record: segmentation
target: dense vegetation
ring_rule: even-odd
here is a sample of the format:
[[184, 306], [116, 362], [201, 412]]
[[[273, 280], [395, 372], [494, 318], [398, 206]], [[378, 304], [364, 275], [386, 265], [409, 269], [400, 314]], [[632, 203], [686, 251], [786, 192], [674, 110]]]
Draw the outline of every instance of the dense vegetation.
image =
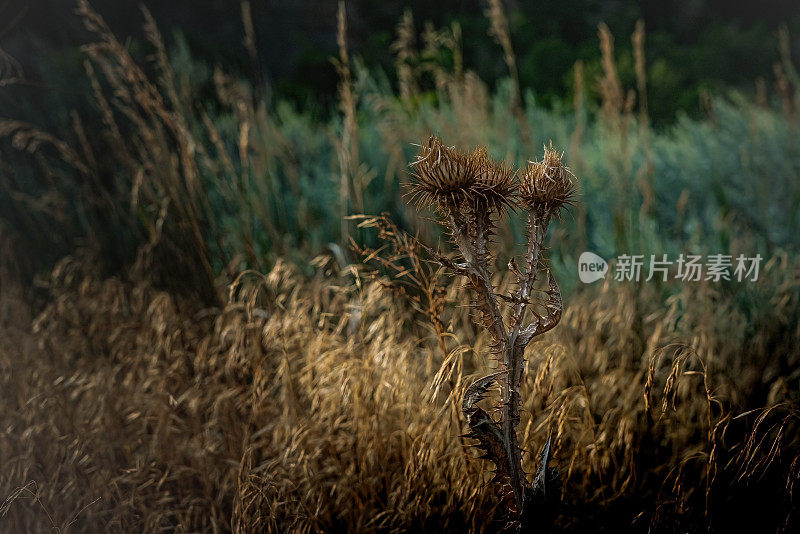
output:
[[[703, 115], [652, 128], [647, 98], [652, 87], [644, 26], [635, 27], [631, 77], [621, 76], [611, 28], [601, 24], [594, 60], [571, 66], [571, 104], [546, 107], [529, 94], [511, 38], [514, 26], [496, 1], [488, 16], [508, 75], [489, 86], [472, 70], [453, 25], [427, 31], [422, 49], [411, 45], [412, 16], [403, 17], [393, 38], [397, 80], [364, 65], [348, 48], [346, 17], [338, 18], [337, 106], [328, 118], [300, 110], [225, 67], [195, 58], [181, 37], [167, 45], [146, 11], [143, 42], [130, 48], [83, 0], [78, 15], [93, 38], [81, 51], [82, 77], [54, 82], [71, 89], [30, 96], [14, 59], [3, 55], [0, 181], [0, 404], [0, 526], [13, 531], [80, 530], [279, 531], [492, 531], [498, 516], [485, 468], [457, 436], [465, 431], [459, 408], [465, 385], [488, 372], [488, 338], [470, 322], [463, 286], [425, 263], [425, 252], [404, 246], [402, 230], [352, 216], [386, 212], [401, 228], [436, 242], [428, 224], [402, 201], [407, 165], [420, 142], [433, 133], [467, 150], [483, 144], [495, 160], [516, 162], [539, 158], [544, 142], [565, 149], [565, 160], [579, 180], [579, 202], [550, 231], [547, 258], [566, 294], [562, 324], [529, 348], [520, 436], [526, 470], [549, 434], [565, 487], [558, 527], [572, 531], [790, 530], [797, 527], [800, 306], [800, 149], [795, 87], [800, 87], [785, 30], [773, 45], [784, 53], [756, 99], [735, 91], [713, 93], [702, 100]], [[577, 282], [576, 257], [586, 249], [608, 258], [623, 254], [760, 254], [766, 259], [758, 282], [602, 282], [588, 287]], [[499, 247], [523, 241], [521, 222], [512, 214], [495, 229]], [[258, 66], [256, 30], [244, 9], [244, 42]], [[507, 264], [510, 245], [496, 261]]]
[[[603, 70], [597, 51], [597, 23], [606, 22], [620, 38], [617, 43], [620, 75], [624, 83], [632, 85], [636, 78], [632, 42], [628, 39], [638, 20], [643, 20], [648, 30], [648, 64], [650, 116], [656, 124], [671, 123], [679, 110], [697, 118], [702, 115], [701, 95], [734, 86], [754, 95], [758, 78], [770, 84], [774, 63], [780, 59], [775, 35], [782, 23], [795, 35], [800, 35], [800, 15], [793, 0], [766, 0], [756, 3], [707, 0], [640, 1], [636, 0], [504, 0], [521, 83], [539, 105], [567, 105], [573, 100], [572, 66], [578, 59], [585, 63], [589, 81]], [[336, 53], [336, 1], [275, 0], [253, 3], [251, 10], [254, 26], [259, 29], [257, 69], [253, 69], [241, 41], [240, 0], [172, 0], [147, 4], [170, 38], [174, 32], [184, 36], [194, 56], [212, 64], [222, 63], [235, 72], [260, 77], [267, 85], [272, 99], [285, 100], [317, 114], [328, 114], [335, 108], [337, 73], [329, 58]], [[385, 2], [355, 0], [348, 2], [348, 38], [351, 51], [372, 69], [382, 69], [396, 89], [396, 56], [390, 47], [396, 36], [396, 26], [406, 10], [414, 14], [415, 46], [422, 51], [425, 47], [423, 35], [429, 23], [435, 28], [458, 27], [464, 63], [493, 89], [508, 75], [497, 42], [486, 35], [492, 27], [485, 15], [487, 0], [461, 0]], [[21, 61], [30, 76], [60, 87], [58, 77], [75, 68], [74, 43], [89, 39], [72, 13], [75, 3], [61, 0], [9, 0], [0, 7], [0, 17], [8, 21], [0, 35], [0, 45]], [[139, 2], [135, 0], [94, 0], [93, 5], [104, 15], [113, 31], [131, 47], [140, 47], [145, 39], [140, 26]], [[594, 106], [601, 98], [596, 86], [587, 85], [589, 106]], [[435, 59], [452, 63], [456, 59], [444, 51]], [[52, 76], [53, 65], [41, 62], [45, 55], [59, 72]], [[427, 82], [425, 90], [435, 89]]]

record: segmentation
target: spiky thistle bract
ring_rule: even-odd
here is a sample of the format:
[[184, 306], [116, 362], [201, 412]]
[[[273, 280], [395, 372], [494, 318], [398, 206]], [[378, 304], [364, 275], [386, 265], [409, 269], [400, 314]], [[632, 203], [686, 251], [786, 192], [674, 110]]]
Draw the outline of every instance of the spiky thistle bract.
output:
[[553, 214], [563, 207], [573, 203], [576, 192], [576, 185], [573, 174], [563, 163], [563, 155], [551, 147], [545, 146], [543, 159], [538, 162], [530, 162], [522, 173], [519, 191], [521, 204], [530, 210], [549, 214]]
[[517, 186], [514, 167], [495, 162], [489, 157], [485, 147], [478, 147], [470, 153], [446, 146], [438, 137], [431, 136], [420, 149], [412, 166], [411, 176], [413, 180], [410, 186], [409, 196], [419, 205], [433, 205], [445, 211], [470, 207], [479, 210], [488, 210], [494, 212], [501, 212], [506, 208], [514, 205]]

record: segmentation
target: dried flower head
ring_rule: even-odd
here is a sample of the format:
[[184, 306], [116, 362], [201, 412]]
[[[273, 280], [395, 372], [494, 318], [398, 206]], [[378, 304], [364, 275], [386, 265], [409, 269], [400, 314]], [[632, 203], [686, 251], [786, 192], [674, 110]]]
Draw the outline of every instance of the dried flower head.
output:
[[479, 161], [471, 155], [447, 146], [437, 137], [430, 137], [425, 145], [421, 146], [415, 161], [411, 163], [413, 170], [411, 174], [414, 179], [409, 195], [421, 205], [436, 204], [441, 207], [460, 205], [471, 196], [471, 190], [476, 181], [479, 170]]
[[502, 211], [505, 207], [514, 205], [518, 186], [516, 179], [516, 171], [514, 167], [506, 164], [493, 161], [488, 155], [484, 147], [478, 147], [472, 156], [481, 160], [480, 171], [473, 189], [476, 197], [476, 208], [487, 207], [491, 210]]
[[563, 163], [563, 154], [550, 147], [544, 146], [544, 158], [539, 162], [531, 162], [525, 170], [521, 179], [520, 194], [522, 203], [529, 209], [552, 214], [564, 206], [572, 204], [575, 193], [574, 175]]
[[492, 161], [484, 147], [479, 147], [470, 154], [447, 146], [437, 137], [430, 137], [427, 143], [421, 147], [416, 159], [411, 165], [414, 169], [411, 174], [413, 179], [409, 196], [421, 205], [434, 204], [443, 209], [463, 208], [467, 207], [499, 211], [512, 203], [516, 188], [514, 181], [514, 171], [512, 167]]

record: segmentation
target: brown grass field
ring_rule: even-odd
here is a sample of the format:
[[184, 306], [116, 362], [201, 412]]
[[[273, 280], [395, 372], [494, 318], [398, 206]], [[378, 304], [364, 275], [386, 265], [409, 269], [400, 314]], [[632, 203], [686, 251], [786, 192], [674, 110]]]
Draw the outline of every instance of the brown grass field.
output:
[[[317, 275], [309, 280], [281, 261], [269, 273], [244, 276], [223, 309], [201, 309], [147, 284], [97, 277], [90, 258], [66, 258], [49, 277], [50, 303], [36, 315], [9, 273], [3, 273], [1, 369], [2, 418], [0, 488], [6, 497], [1, 508], [3, 531], [265, 531], [280, 532], [491, 531], [497, 512], [485, 468], [456, 436], [464, 432], [457, 407], [467, 377], [485, 372], [485, 340], [458, 309], [446, 308], [454, 331], [445, 356], [426, 318], [381, 283], [330, 267], [332, 262], [319, 259]], [[710, 286], [684, 291], [663, 307], [644, 289], [606, 286], [568, 298], [562, 325], [529, 348], [529, 379], [525, 381], [521, 443], [526, 451], [537, 451], [548, 431], [555, 436], [555, 458], [564, 480], [564, 504], [558, 524], [564, 531], [686, 531], [712, 521], [721, 532], [746, 524], [756, 532], [794, 524], [798, 458], [797, 368], [798, 325], [781, 322], [800, 304], [790, 287], [769, 287], [790, 266], [775, 261], [762, 283], [771, 294], [771, 317], [750, 334], [743, 318]], [[450, 301], [464, 304], [458, 283], [445, 286]]]
[[[0, 532], [433, 532], [496, 532], [502, 515], [488, 462], [479, 461], [461, 410], [462, 394], [473, 380], [493, 371], [490, 336], [472, 321], [473, 302], [464, 282], [439, 270], [384, 220], [347, 217], [371, 209], [364, 192], [377, 173], [367, 168], [362, 104], [382, 113], [377, 129], [385, 149], [387, 185], [407, 177], [401, 139], [425, 139], [434, 124], [462, 146], [511, 143], [503, 125], [512, 123], [522, 143], [538, 125], [528, 123], [514, 75], [514, 58], [500, 2], [492, 2], [492, 27], [508, 64], [512, 89], [508, 109], [493, 109], [486, 87], [470, 73], [430, 72], [449, 104], [416, 120], [402, 106], [414, 106], [413, 72], [400, 71], [401, 94], [360, 99], [346, 48], [344, 17], [339, 21], [340, 128], [331, 138], [334, 160], [318, 164], [338, 181], [341, 246], [312, 250], [283, 238], [301, 224], [266, 201], [292, 189], [304, 163], [292, 139], [301, 121], [279, 123], [246, 87], [216, 70], [213, 75], [220, 107], [230, 106], [226, 121], [215, 121], [173, 77], [167, 50], [152, 20], [146, 17], [153, 64], [144, 70], [84, 1], [79, 12], [97, 40], [84, 48], [86, 73], [101, 132], [87, 134], [76, 112], [71, 140], [64, 142], [22, 121], [0, 121], [0, 134], [26, 153], [55, 193], [36, 200], [56, 222], [44, 227], [37, 211], [23, 233], [0, 216]], [[530, 474], [549, 435], [564, 490], [554, 527], [557, 532], [797, 532], [800, 522], [800, 260], [777, 247], [746, 292], [706, 281], [680, 285], [607, 281], [566, 292], [561, 323], [527, 347], [519, 434], [524, 469]], [[632, 220], [641, 223], [654, 209], [651, 137], [644, 104], [638, 111], [617, 80], [612, 37], [604, 25], [600, 32], [605, 71], [598, 83], [603, 99], [599, 117], [609, 147], [610, 187], [633, 192]], [[70, 219], [73, 207], [92, 226], [53, 267], [32, 273], [32, 243]], [[589, 198], [564, 221], [553, 221], [553, 256], [584, 243], [594, 209]], [[586, 123], [577, 121], [566, 135], [575, 172], [594, 179]], [[749, 106], [755, 137], [760, 123], [785, 125], [791, 119]], [[379, 253], [360, 242], [344, 253], [347, 235], [379, 237]], [[431, 225], [408, 208], [409, 219], [429, 238]], [[270, 236], [274, 249], [260, 256], [257, 232]], [[63, 183], [86, 184], [87, 196], [69, 196]], [[217, 227], [219, 211], [237, 224], [238, 233]], [[503, 246], [513, 241], [511, 229], [501, 225], [495, 240]], [[115, 254], [132, 234], [137, 239], [133, 254]], [[13, 198], [24, 214], [33, 203], [21, 194]], [[493, 282], [500, 292], [514, 280], [499, 274]], [[641, 169], [629, 167], [632, 152], [643, 155]], [[688, 193], [669, 209], [682, 215]], [[231, 213], [211, 207], [213, 201], [235, 206]], [[263, 180], [281, 172], [289, 185]], [[254, 38], [245, 12], [246, 45]], [[583, 66], [576, 66], [576, 83], [582, 83]]]

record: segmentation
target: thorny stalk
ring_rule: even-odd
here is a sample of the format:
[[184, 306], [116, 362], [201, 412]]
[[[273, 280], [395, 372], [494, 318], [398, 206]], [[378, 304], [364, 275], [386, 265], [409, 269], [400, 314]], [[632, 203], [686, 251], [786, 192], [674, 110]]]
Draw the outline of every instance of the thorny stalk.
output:
[[[520, 421], [520, 390], [524, 369], [524, 351], [532, 339], [555, 327], [561, 317], [563, 304], [558, 284], [547, 269], [547, 286], [543, 289], [537, 288], [537, 276], [542, 271], [541, 258], [549, 223], [563, 207], [571, 203], [575, 189], [572, 173], [562, 163], [562, 155], [546, 146], [543, 161], [532, 163], [522, 171], [492, 161], [483, 147], [468, 153], [447, 146], [438, 138], [430, 137], [412, 164], [414, 181], [409, 195], [418, 205], [431, 204], [436, 207], [440, 221], [451, 237], [461, 261], [454, 260], [428, 247], [422, 246], [441, 266], [465, 277], [474, 293], [481, 324], [492, 337], [491, 351], [498, 364], [497, 372], [480, 378], [467, 388], [461, 407], [471, 431], [466, 436], [477, 440], [485, 456], [495, 464], [495, 481], [499, 486], [499, 495], [508, 515], [503, 529], [517, 532], [527, 528], [534, 519], [540, 527], [548, 528], [554, 516], [553, 509], [558, 500], [557, 473], [547, 467], [549, 456], [549, 439], [542, 454], [541, 464], [533, 483], [529, 481], [522, 467], [522, 452], [516, 431]], [[510, 209], [523, 208], [527, 213], [527, 245], [521, 269], [514, 258], [509, 263], [509, 270], [517, 277], [515, 289], [506, 295], [497, 294], [493, 282], [495, 271], [490, 245], [495, 223]], [[500, 386], [499, 422], [477, 405], [496, 381]], [[548, 493], [544, 488], [554, 486]]]

